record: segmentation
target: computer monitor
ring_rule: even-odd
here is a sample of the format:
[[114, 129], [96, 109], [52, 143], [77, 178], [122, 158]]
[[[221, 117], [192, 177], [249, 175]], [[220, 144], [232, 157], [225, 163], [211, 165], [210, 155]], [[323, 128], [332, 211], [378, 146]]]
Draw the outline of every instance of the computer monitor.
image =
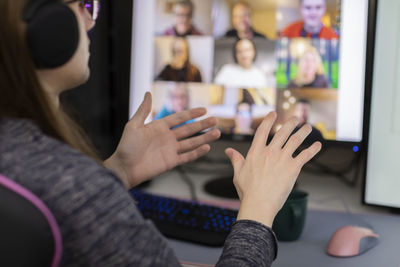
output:
[[398, 66], [399, 46], [398, 39], [400, 32], [398, 19], [398, 15], [394, 8], [399, 6], [398, 1], [378, 1], [377, 8], [375, 51], [376, 56], [374, 60], [372, 90], [368, 92], [366, 104], [369, 108], [365, 118], [368, 120], [364, 141], [368, 144], [367, 155], [365, 162], [363, 201], [365, 204], [388, 207], [395, 209], [400, 210], [400, 195], [398, 191], [400, 187], [400, 180], [398, 177], [400, 171], [400, 167], [398, 155], [400, 148], [400, 114], [399, 110], [400, 104]]
[[329, 143], [347, 144], [356, 152], [363, 140], [365, 90], [370, 84], [366, 72], [370, 60], [367, 56], [368, 23], [373, 19], [369, 14], [375, 1], [361, 0], [272, 0], [268, 1], [198, 0], [185, 1], [173, 0], [149, 0], [145, 1], [134, 1], [133, 22], [130, 100], [130, 116], [136, 111], [146, 91], [153, 92], [153, 111], [148, 121], [154, 120], [181, 110], [199, 106], [207, 107], [207, 116], [215, 116], [218, 120], [218, 126], [225, 138], [250, 140], [264, 116], [273, 109], [278, 112], [278, 118], [274, 130], [278, 130], [284, 121], [295, 115], [302, 121], [310, 123], [314, 127], [312, 141], [321, 139]]
[[[163, 108], [171, 108], [170, 96], [177, 83], [182, 82], [190, 98], [185, 108], [200, 106], [207, 106], [209, 114], [219, 118], [219, 127], [225, 135], [248, 135], [253, 133], [262, 117], [272, 110], [277, 110], [279, 118], [277, 125], [291, 116], [307, 112], [308, 122], [315, 126], [326, 140], [357, 143], [362, 142], [365, 80], [368, 9], [368, 0], [355, 0], [287, 1], [282, 0], [268, 1], [244, 1], [242, 7], [238, 8], [234, 1], [224, 0], [191, 0], [192, 5], [177, 7], [182, 1], [160, 0], [134, 1], [132, 59], [130, 101], [130, 114], [133, 114], [139, 105], [145, 91], [152, 91], [154, 100], [153, 115], [150, 119], [154, 119]], [[236, 28], [246, 27], [246, 23], [253, 32], [247, 36], [253, 44], [247, 44], [244, 40], [234, 47], [237, 42]], [[240, 63], [236, 55], [250, 45], [257, 57], [247, 66], [243, 67], [247, 59], [244, 51]], [[185, 21], [189, 20], [192, 27], [184, 38], [179, 38], [176, 28]], [[250, 105], [252, 123], [246, 122], [246, 107], [238, 107], [243, 101]], [[307, 33], [307, 23], [316, 25], [320, 33]], [[178, 61], [187, 52], [190, 63]], [[322, 11], [317, 9], [325, 9], [318, 19], [314, 18]], [[197, 72], [192, 77], [188, 77], [188, 72]], [[303, 104], [308, 107], [298, 107], [299, 102]], [[300, 7], [301, 1], [306, 7]], [[191, 14], [184, 14], [189, 10]]]

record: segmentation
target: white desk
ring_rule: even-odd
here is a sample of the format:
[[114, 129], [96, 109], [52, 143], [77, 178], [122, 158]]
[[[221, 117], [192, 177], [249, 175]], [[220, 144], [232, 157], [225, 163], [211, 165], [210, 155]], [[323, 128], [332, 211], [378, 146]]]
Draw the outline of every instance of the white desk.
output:
[[[356, 187], [349, 187], [335, 177], [327, 175], [320, 175], [302, 172], [298, 181], [298, 188], [309, 192], [309, 210], [304, 231], [300, 239], [294, 242], [279, 242], [278, 258], [272, 266], [387, 266], [400, 267], [400, 253], [398, 253], [400, 245], [400, 216], [390, 215], [386, 209], [361, 205], [361, 191], [360, 184]], [[325, 249], [330, 237], [338, 227], [356, 223], [353, 218], [346, 213], [346, 204], [352, 213], [359, 213], [355, 217], [369, 222], [381, 235], [381, 241], [379, 245], [363, 255], [352, 258], [342, 259], [334, 258], [325, 254]], [[180, 260], [204, 263], [215, 264], [221, 252], [221, 248], [213, 248], [174, 240], [170, 240], [171, 245]], [[202, 188], [207, 181], [231, 171], [229, 165], [217, 164], [210, 170], [210, 165], [202, 166], [201, 164], [196, 167], [210, 171], [203, 173], [188, 173], [189, 177], [195, 186], [198, 198], [202, 200], [216, 201], [229, 206], [238, 206], [239, 202], [208, 195]], [[171, 171], [153, 180], [146, 190], [150, 192], [166, 195], [190, 198], [190, 191], [188, 186], [182, 179], [177, 171]]]
[[[367, 267], [396, 267], [400, 266], [400, 255], [399, 251], [400, 233], [398, 229], [400, 225], [400, 216], [382, 215], [373, 215], [369, 214], [357, 215], [358, 218], [365, 220], [375, 227], [376, 231], [381, 235], [380, 242], [377, 246], [363, 254], [355, 257], [347, 258], [337, 258], [329, 256], [325, 254], [325, 249], [330, 236], [337, 228], [343, 225], [351, 224], [354, 221], [346, 213], [342, 213], [321, 211], [309, 211], [306, 221], [306, 226], [300, 239], [293, 242], [279, 242], [278, 257], [272, 266], [279, 266], [286, 267], [290, 266], [303, 267], [356, 267], [360, 266]], [[213, 248], [174, 240], [170, 240], [171, 245], [180, 260], [210, 264], [215, 264], [221, 254], [222, 248]]]

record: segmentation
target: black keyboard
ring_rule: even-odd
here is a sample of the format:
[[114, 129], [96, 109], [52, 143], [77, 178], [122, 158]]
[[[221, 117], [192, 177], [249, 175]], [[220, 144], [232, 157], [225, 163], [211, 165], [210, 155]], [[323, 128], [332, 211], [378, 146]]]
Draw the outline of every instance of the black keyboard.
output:
[[235, 222], [237, 215], [237, 211], [235, 210], [204, 204], [194, 201], [189, 201], [155, 195], [136, 189], [131, 189], [131, 193], [137, 202], [137, 206], [144, 218], [151, 219], [162, 234], [170, 238], [178, 239], [213, 246], [222, 246], [231, 229], [231, 225]]

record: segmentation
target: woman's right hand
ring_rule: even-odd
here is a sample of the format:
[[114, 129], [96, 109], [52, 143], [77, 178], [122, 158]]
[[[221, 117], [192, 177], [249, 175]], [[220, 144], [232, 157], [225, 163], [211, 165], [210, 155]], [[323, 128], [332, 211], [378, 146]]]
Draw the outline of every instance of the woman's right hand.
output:
[[319, 152], [322, 146], [320, 142], [316, 142], [308, 148], [295, 157], [292, 156], [296, 150], [304, 140], [310, 133], [312, 129], [310, 125], [305, 125], [299, 130], [291, 136], [290, 135], [297, 125], [299, 121], [294, 117], [287, 122], [277, 131], [269, 145], [266, 146], [267, 139], [277, 116], [275, 112], [271, 112], [265, 118], [257, 130], [252, 144], [245, 159], [240, 153], [230, 147], [225, 151], [232, 163], [234, 170], [234, 179], [233, 181], [241, 201], [241, 204], [237, 220], [252, 220], [260, 222], [271, 227], [275, 216], [282, 207], [292, 189], [302, 167]]

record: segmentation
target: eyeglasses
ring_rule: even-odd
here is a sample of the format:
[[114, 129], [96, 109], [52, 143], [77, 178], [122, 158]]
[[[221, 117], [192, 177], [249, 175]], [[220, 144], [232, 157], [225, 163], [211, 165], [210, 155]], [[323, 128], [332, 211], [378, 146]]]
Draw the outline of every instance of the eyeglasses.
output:
[[86, 8], [90, 15], [92, 20], [96, 20], [98, 17], [100, 10], [100, 0], [70, 0], [65, 3], [67, 4], [73, 3], [78, 1], [81, 8]]

